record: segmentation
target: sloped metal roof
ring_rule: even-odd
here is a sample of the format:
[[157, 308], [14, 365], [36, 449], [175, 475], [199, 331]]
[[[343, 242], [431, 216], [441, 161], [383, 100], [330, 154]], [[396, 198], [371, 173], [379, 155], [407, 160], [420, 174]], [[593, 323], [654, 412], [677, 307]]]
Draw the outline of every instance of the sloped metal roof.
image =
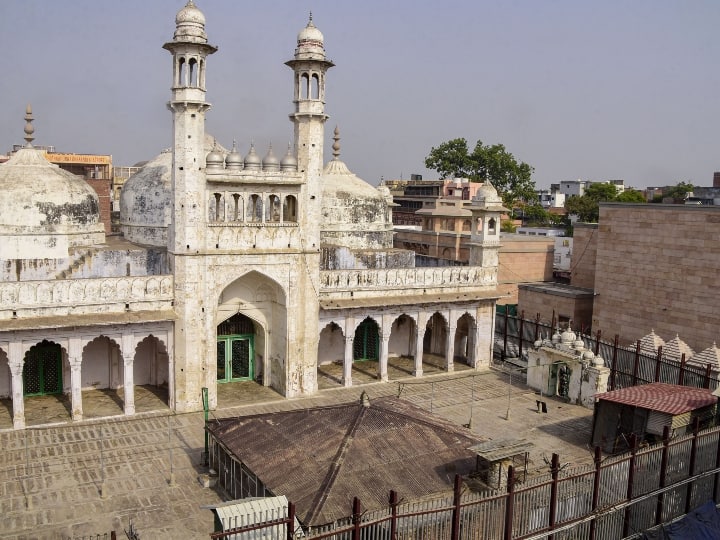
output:
[[659, 383], [654, 383], [630, 387], [595, 395], [598, 400], [608, 401], [642, 408], [673, 415], [681, 414], [717, 403], [717, 397], [712, 394], [711, 390]]
[[[202, 507], [215, 511], [222, 525], [222, 531], [226, 531], [244, 526], [257, 524], [284, 518], [288, 516], [288, 499], [283, 496], [272, 497], [240, 499], [217, 505], [210, 505]], [[230, 536], [227, 540], [266, 540], [278, 538], [285, 534], [285, 526], [279, 525], [275, 527], [255, 530]], [[300, 525], [296, 518], [295, 531], [300, 530]]]
[[208, 425], [209, 433], [250, 469], [273, 493], [284, 495], [295, 504], [297, 514], [305, 525], [319, 525], [333, 522], [351, 513], [353, 497], [359, 497], [364, 510], [387, 506], [390, 489], [397, 491], [401, 499], [415, 499], [452, 489], [454, 474], [468, 474], [475, 469], [475, 454], [467, 449], [480, 441], [469, 430], [431, 416], [428, 412], [396, 398], [373, 399], [369, 407], [365, 407], [359, 402], [327, 407], [219, 420]]

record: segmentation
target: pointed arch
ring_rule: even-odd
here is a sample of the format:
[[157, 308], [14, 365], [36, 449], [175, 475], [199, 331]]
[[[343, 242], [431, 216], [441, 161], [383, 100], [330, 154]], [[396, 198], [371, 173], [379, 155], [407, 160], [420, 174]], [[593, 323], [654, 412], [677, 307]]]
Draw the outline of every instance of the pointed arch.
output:
[[345, 337], [342, 328], [336, 322], [332, 321], [323, 327], [320, 333], [318, 352], [318, 365], [334, 362], [342, 363], [344, 357]]
[[57, 394], [63, 394], [63, 375], [64, 370], [63, 359], [64, 355], [61, 346], [54, 341], [44, 340], [29, 348], [25, 355], [23, 369], [23, 392], [25, 396]]
[[444, 315], [439, 312], [435, 312], [430, 318], [427, 323], [424, 338], [423, 348], [426, 353], [444, 355], [447, 341], [448, 322]]
[[470, 313], [466, 312], [458, 318], [455, 331], [454, 342], [454, 354], [455, 358], [468, 365], [472, 365], [473, 357], [474, 331], [476, 320]]
[[379, 360], [379, 333], [380, 327], [373, 317], [367, 317], [356, 326], [353, 343], [353, 361], [374, 360]]
[[4, 350], [0, 349], [0, 399], [7, 398], [11, 398], [12, 394], [12, 383], [11, 379], [12, 377], [9, 365], [7, 353]]
[[133, 384], [136, 386], [151, 386], [167, 388], [169, 380], [169, 359], [166, 344], [157, 336], [150, 334], [136, 344], [133, 365]]
[[82, 390], [91, 389], [116, 388], [120, 385], [122, 377], [120, 344], [116, 341], [104, 335], [100, 335], [87, 343], [83, 346], [82, 355], [80, 385]]
[[390, 333], [390, 338], [388, 344], [388, 352], [389, 356], [412, 356], [414, 349], [414, 343], [416, 328], [416, 321], [410, 316], [404, 313], [397, 316], [392, 323]]

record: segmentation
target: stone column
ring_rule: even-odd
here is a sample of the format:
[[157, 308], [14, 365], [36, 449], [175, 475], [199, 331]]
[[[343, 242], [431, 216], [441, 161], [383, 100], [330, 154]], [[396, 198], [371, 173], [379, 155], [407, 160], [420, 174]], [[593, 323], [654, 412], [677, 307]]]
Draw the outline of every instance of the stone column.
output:
[[390, 332], [384, 332], [379, 334], [380, 342], [379, 357], [378, 376], [379, 380], [383, 382], [388, 382], [388, 375], [387, 371], [388, 367], [388, 347], [390, 336]]
[[69, 339], [68, 348], [68, 361], [71, 373], [71, 416], [73, 421], [79, 421], [83, 419], [82, 392], [81, 374], [82, 358], [82, 344], [79, 338], [75, 337]]
[[456, 326], [448, 325], [448, 331], [446, 337], [446, 368], [447, 372], [454, 372], [454, 350], [455, 334]]
[[414, 364], [414, 368], [413, 375], [416, 377], [421, 377], [423, 374], [423, 367], [422, 363], [423, 357], [423, 346], [424, 334], [425, 330], [423, 326], [422, 329], [419, 323], [416, 326], [416, 340], [415, 347]]
[[134, 354], [123, 351], [124, 377], [124, 415], [135, 415], [134, 389]]
[[476, 335], [478, 326], [477, 322], [471, 326], [467, 338], [468, 342], [467, 349], [467, 356], [469, 365], [474, 369], [476, 369], [478, 360], [477, 341]]
[[25, 422], [24, 407], [23, 373], [24, 359], [22, 349], [22, 344], [19, 342], [12, 342], [9, 344], [8, 357], [8, 362], [11, 372], [12, 398], [13, 410], [13, 429], [24, 429], [26, 426]]
[[353, 354], [353, 347], [354, 337], [345, 335], [345, 343], [343, 365], [343, 384], [346, 388], [352, 386], [352, 376]]

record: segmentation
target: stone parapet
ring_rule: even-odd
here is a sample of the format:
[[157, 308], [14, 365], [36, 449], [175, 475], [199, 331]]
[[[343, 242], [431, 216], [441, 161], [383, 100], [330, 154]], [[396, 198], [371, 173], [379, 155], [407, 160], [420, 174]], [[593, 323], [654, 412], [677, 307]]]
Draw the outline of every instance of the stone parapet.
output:
[[322, 293], [339, 293], [352, 291], [355, 297], [362, 296], [363, 292], [375, 294], [384, 290], [394, 290], [401, 289], [409, 294], [431, 293], [430, 289], [441, 288], [444, 293], [471, 289], [494, 290], [497, 283], [497, 268], [472, 267], [433, 267], [386, 269], [363, 269], [320, 271], [320, 284]]
[[140, 311], [172, 309], [173, 291], [173, 276], [169, 275], [154, 276], [84, 279], [75, 279], [47, 281], [6, 282], [0, 284], [0, 321], [24, 317], [39, 317], [134, 311]]

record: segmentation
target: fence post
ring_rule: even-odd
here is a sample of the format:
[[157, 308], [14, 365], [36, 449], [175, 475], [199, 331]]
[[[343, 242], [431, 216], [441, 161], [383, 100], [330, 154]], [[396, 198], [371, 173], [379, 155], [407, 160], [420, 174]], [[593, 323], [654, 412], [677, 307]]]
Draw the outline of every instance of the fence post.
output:
[[[693, 436], [691, 445], [691, 449], [689, 465], [689, 476], [692, 477], [695, 475], [697, 451], [697, 444], [698, 440], [700, 417], [695, 417], [693, 424]], [[694, 485], [694, 481], [687, 484], [685, 511], [686, 514], [690, 512], [692, 508], [692, 494]]]
[[[552, 480], [551, 483], [550, 496], [549, 519], [549, 531], [555, 530], [554, 529], [556, 519], [557, 505], [558, 481], [558, 476], [560, 467], [559, 464], [559, 456], [557, 453], [553, 453], [551, 463], [551, 476]], [[553, 540], [554, 535], [550, 534], [547, 540]]]
[[[720, 473], [716, 473], [714, 476], [713, 497], [714, 500], [718, 500], [718, 491], [720, 487]], [[718, 437], [716, 440], [716, 453], [715, 468], [720, 468], [720, 433], [718, 433]]]
[[707, 364], [706, 366], [703, 385], [703, 388], [708, 389], [710, 388], [710, 380], [712, 367], [711, 364]]
[[[594, 459], [595, 471], [593, 481], [593, 487], [592, 510], [594, 512], [596, 511], [599, 503], [600, 484], [600, 480], [602, 456], [601, 448], [596, 445], [594, 452]], [[590, 523], [589, 540], [595, 540], [596, 536], [597, 521], [594, 518]]]
[[[660, 488], [664, 488], [666, 485], [666, 479], [668, 459], [670, 434], [670, 427], [666, 425], [663, 429], [663, 446], [661, 462], [660, 477]], [[664, 491], [659, 494], [657, 502], [655, 524], [660, 525], [663, 521], [663, 512], [665, 493]]]
[[504, 320], [503, 347], [502, 356], [503, 362], [507, 356], [507, 350], [508, 328], [508, 312], [509, 310], [507, 306], [505, 306]]
[[681, 357], [680, 366], [680, 370], [678, 380], [678, 385], [683, 385], [684, 383], [684, 374], [686, 363], [686, 354], [682, 353]]
[[352, 517], [353, 527], [352, 536], [352, 540], [360, 540], [361, 536], [360, 537], [361, 530], [360, 526], [361, 520], [361, 507], [359, 499], [356, 497], [354, 497], [353, 502], [353, 512]]
[[506, 504], [504, 534], [504, 540], [512, 540], [513, 512], [514, 514], [514, 491], [515, 485], [514, 470], [513, 466], [509, 466], [508, 468]]
[[524, 309], [521, 313], [519, 324], [519, 343], [518, 358], [522, 358], [523, 341], [524, 319]]
[[659, 346], [657, 351], [655, 375], [654, 382], [660, 382], [661, 369], [662, 355], [662, 346]]
[[554, 332], [556, 324], [556, 316], [555, 309], [553, 309], [551, 321], [551, 336], [553, 331]]
[[294, 540], [295, 530], [294, 526], [295, 524], [295, 504], [290, 502], [288, 505], [288, 520], [286, 529], [287, 533], [287, 540]]
[[541, 316], [539, 312], [536, 314], [535, 327], [534, 338], [534, 342], [537, 342], [539, 338], [539, 332], [540, 320]]
[[[629, 461], [628, 477], [626, 495], [626, 500], [630, 502], [633, 498], [633, 488], [635, 469], [635, 461], [637, 450], [637, 437], [635, 433], [630, 434], [631, 455]], [[630, 521], [632, 506], [628, 505], [625, 510], [624, 513], [623, 538], [628, 536], [631, 529], [631, 525]]]
[[634, 362], [633, 373], [632, 385], [635, 386], [637, 385], [637, 379], [639, 367], [639, 360], [641, 344], [641, 340], [637, 340]]
[[617, 354], [619, 343], [619, 334], [616, 334], [614, 339], [612, 360], [610, 380], [610, 386], [609, 390], [614, 390], [615, 388], [616, 365], [617, 359]]
[[397, 492], [391, 489], [390, 494], [391, 518], [391, 525], [390, 538], [394, 540], [397, 536], [397, 529], [398, 497]]
[[451, 536], [452, 540], [460, 540], [460, 524], [461, 502], [461, 490], [462, 484], [460, 475], [456, 474], [454, 482], [453, 512], [452, 519], [452, 525]]
[[602, 331], [598, 330], [596, 334], [596, 341], [594, 354], [597, 356], [599, 353], [601, 337], [602, 337]]

